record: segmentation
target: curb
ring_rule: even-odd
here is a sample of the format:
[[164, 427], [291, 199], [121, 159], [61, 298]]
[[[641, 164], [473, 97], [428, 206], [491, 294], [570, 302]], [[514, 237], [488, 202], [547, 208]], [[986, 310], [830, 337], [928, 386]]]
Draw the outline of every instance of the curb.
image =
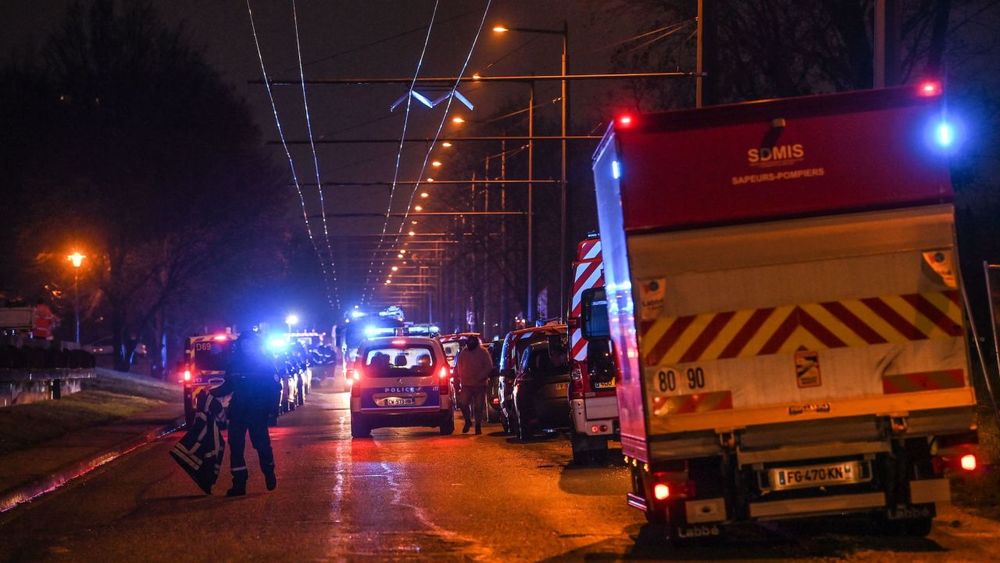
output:
[[58, 469], [46, 477], [0, 492], [0, 515], [56, 490], [73, 480], [86, 475], [102, 466], [180, 429], [185, 426], [184, 417], [179, 417], [170, 423], [159, 428], [147, 432], [139, 437], [124, 442], [117, 446], [83, 460], [71, 463]]

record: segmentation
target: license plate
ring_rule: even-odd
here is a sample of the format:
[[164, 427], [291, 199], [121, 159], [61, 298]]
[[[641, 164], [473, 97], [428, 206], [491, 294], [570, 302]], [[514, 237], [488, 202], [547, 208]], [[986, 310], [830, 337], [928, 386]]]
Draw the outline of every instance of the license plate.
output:
[[558, 392], [567, 392], [569, 387], [569, 383], [560, 383], [556, 385], [556, 388]]
[[415, 405], [416, 401], [415, 398], [409, 397], [388, 397], [383, 400], [383, 406], [408, 406]]
[[848, 484], [861, 482], [867, 480], [862, 474], [860, 462], [844, 462], [838, 463], [786, 468], [778, 468], [769, 470], [770, 483], [773, 490], [781, 490], [815, 487], [833, 484]]
[[604, 389], [615, 388], [616, 385], [614, 380], [603, 382], [593, 382], [593, 389]]

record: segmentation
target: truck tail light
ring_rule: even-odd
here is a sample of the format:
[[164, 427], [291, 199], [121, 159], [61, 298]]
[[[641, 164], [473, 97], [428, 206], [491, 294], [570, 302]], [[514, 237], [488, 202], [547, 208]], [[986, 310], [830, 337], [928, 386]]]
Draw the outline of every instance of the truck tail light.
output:
[[582, 399], [584, 394], [583, 373], [581, 365], [578, 363], [574, 362], [572, 366], [570, 375], [571, 377], [571, 383], [570, 394], [572, 399]]
[[943, 91], [943, 87], [940, 80], [924, 80], [919, 83], [917, 91], [918, 96], [923, 97], [932, 97], [941, 95]]
[[978, 464], [976, 456], [973, 454], [966, 454], [961, 457], [960, 462], [960, 466], [962, 470], [969, 471], [973, 471], [977, 469]]
[[665, 500], [670, 497], [670, 488], [668, 484], [662, 483], [658, 483], [654, 485], [653, 491], [655, 499], [660, 501]]
[[652, 473], [652, 485], [651, 490], [655, 501], [663, 501], [669, 498], [682, 498], [695, 496], [695, 482], [686, 479], [684, 473], [670, 473], [661, 471]]
[[186, 381], [191, 381], [192, 377], [192, 374], [190, 370], [185, 370], [183, 373], [183, 380]]

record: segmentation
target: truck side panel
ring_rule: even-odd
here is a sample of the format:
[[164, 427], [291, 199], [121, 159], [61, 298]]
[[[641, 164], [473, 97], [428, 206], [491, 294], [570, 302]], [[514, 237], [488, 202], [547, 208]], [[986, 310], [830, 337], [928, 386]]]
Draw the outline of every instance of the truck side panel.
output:
[[[662, 301], [639, 310], [640, 344], [650, 435], [697, 430], [715, 430], [808, 419], [903, 412], [922, 407], [943, 408], [973, 404], [966, 366], [963, 316], [956, 286], [951, 206], [839, 216], [836, 226], [821, 218], [765, 224], [729, 232], [725, 229], [701, 230], [702, 238], [664, 234], [634, 235], [629, 242], [635, 287], [654, 283], [665, 287]], [[691, 253], [707, 240], [727, 260], [715, 263]], [[767, 241], [780, 245], [776, 252]]]
[[607, 293], [609, 325], [611, 337], [616, 349], [621, 375], [617, 389], [623, 455], [646, 460], [646, 429], [643, 405], [642, 373], [639, 364], [630, 270], [622, 212], [620, 176], [621, 170], [619, 165], [614, 135], [607, 135], [595, 156], [594, 169], [598, 208], [604, 265], [605, 288]]

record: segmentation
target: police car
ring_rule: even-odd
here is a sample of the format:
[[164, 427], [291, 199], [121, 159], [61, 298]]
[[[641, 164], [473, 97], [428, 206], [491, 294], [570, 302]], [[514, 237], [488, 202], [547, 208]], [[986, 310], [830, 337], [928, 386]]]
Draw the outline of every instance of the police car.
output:
[[351, 375], [351, 431], [354, 438], [369, 437], [372, 429], [384, 427], [438, 427], [442, 436], [454, 433], [454, 421], [450, 391], [451, 368], [440, 343], [434, 338], [419, 336], [397, 336], [370, 339], [361, 344]]

